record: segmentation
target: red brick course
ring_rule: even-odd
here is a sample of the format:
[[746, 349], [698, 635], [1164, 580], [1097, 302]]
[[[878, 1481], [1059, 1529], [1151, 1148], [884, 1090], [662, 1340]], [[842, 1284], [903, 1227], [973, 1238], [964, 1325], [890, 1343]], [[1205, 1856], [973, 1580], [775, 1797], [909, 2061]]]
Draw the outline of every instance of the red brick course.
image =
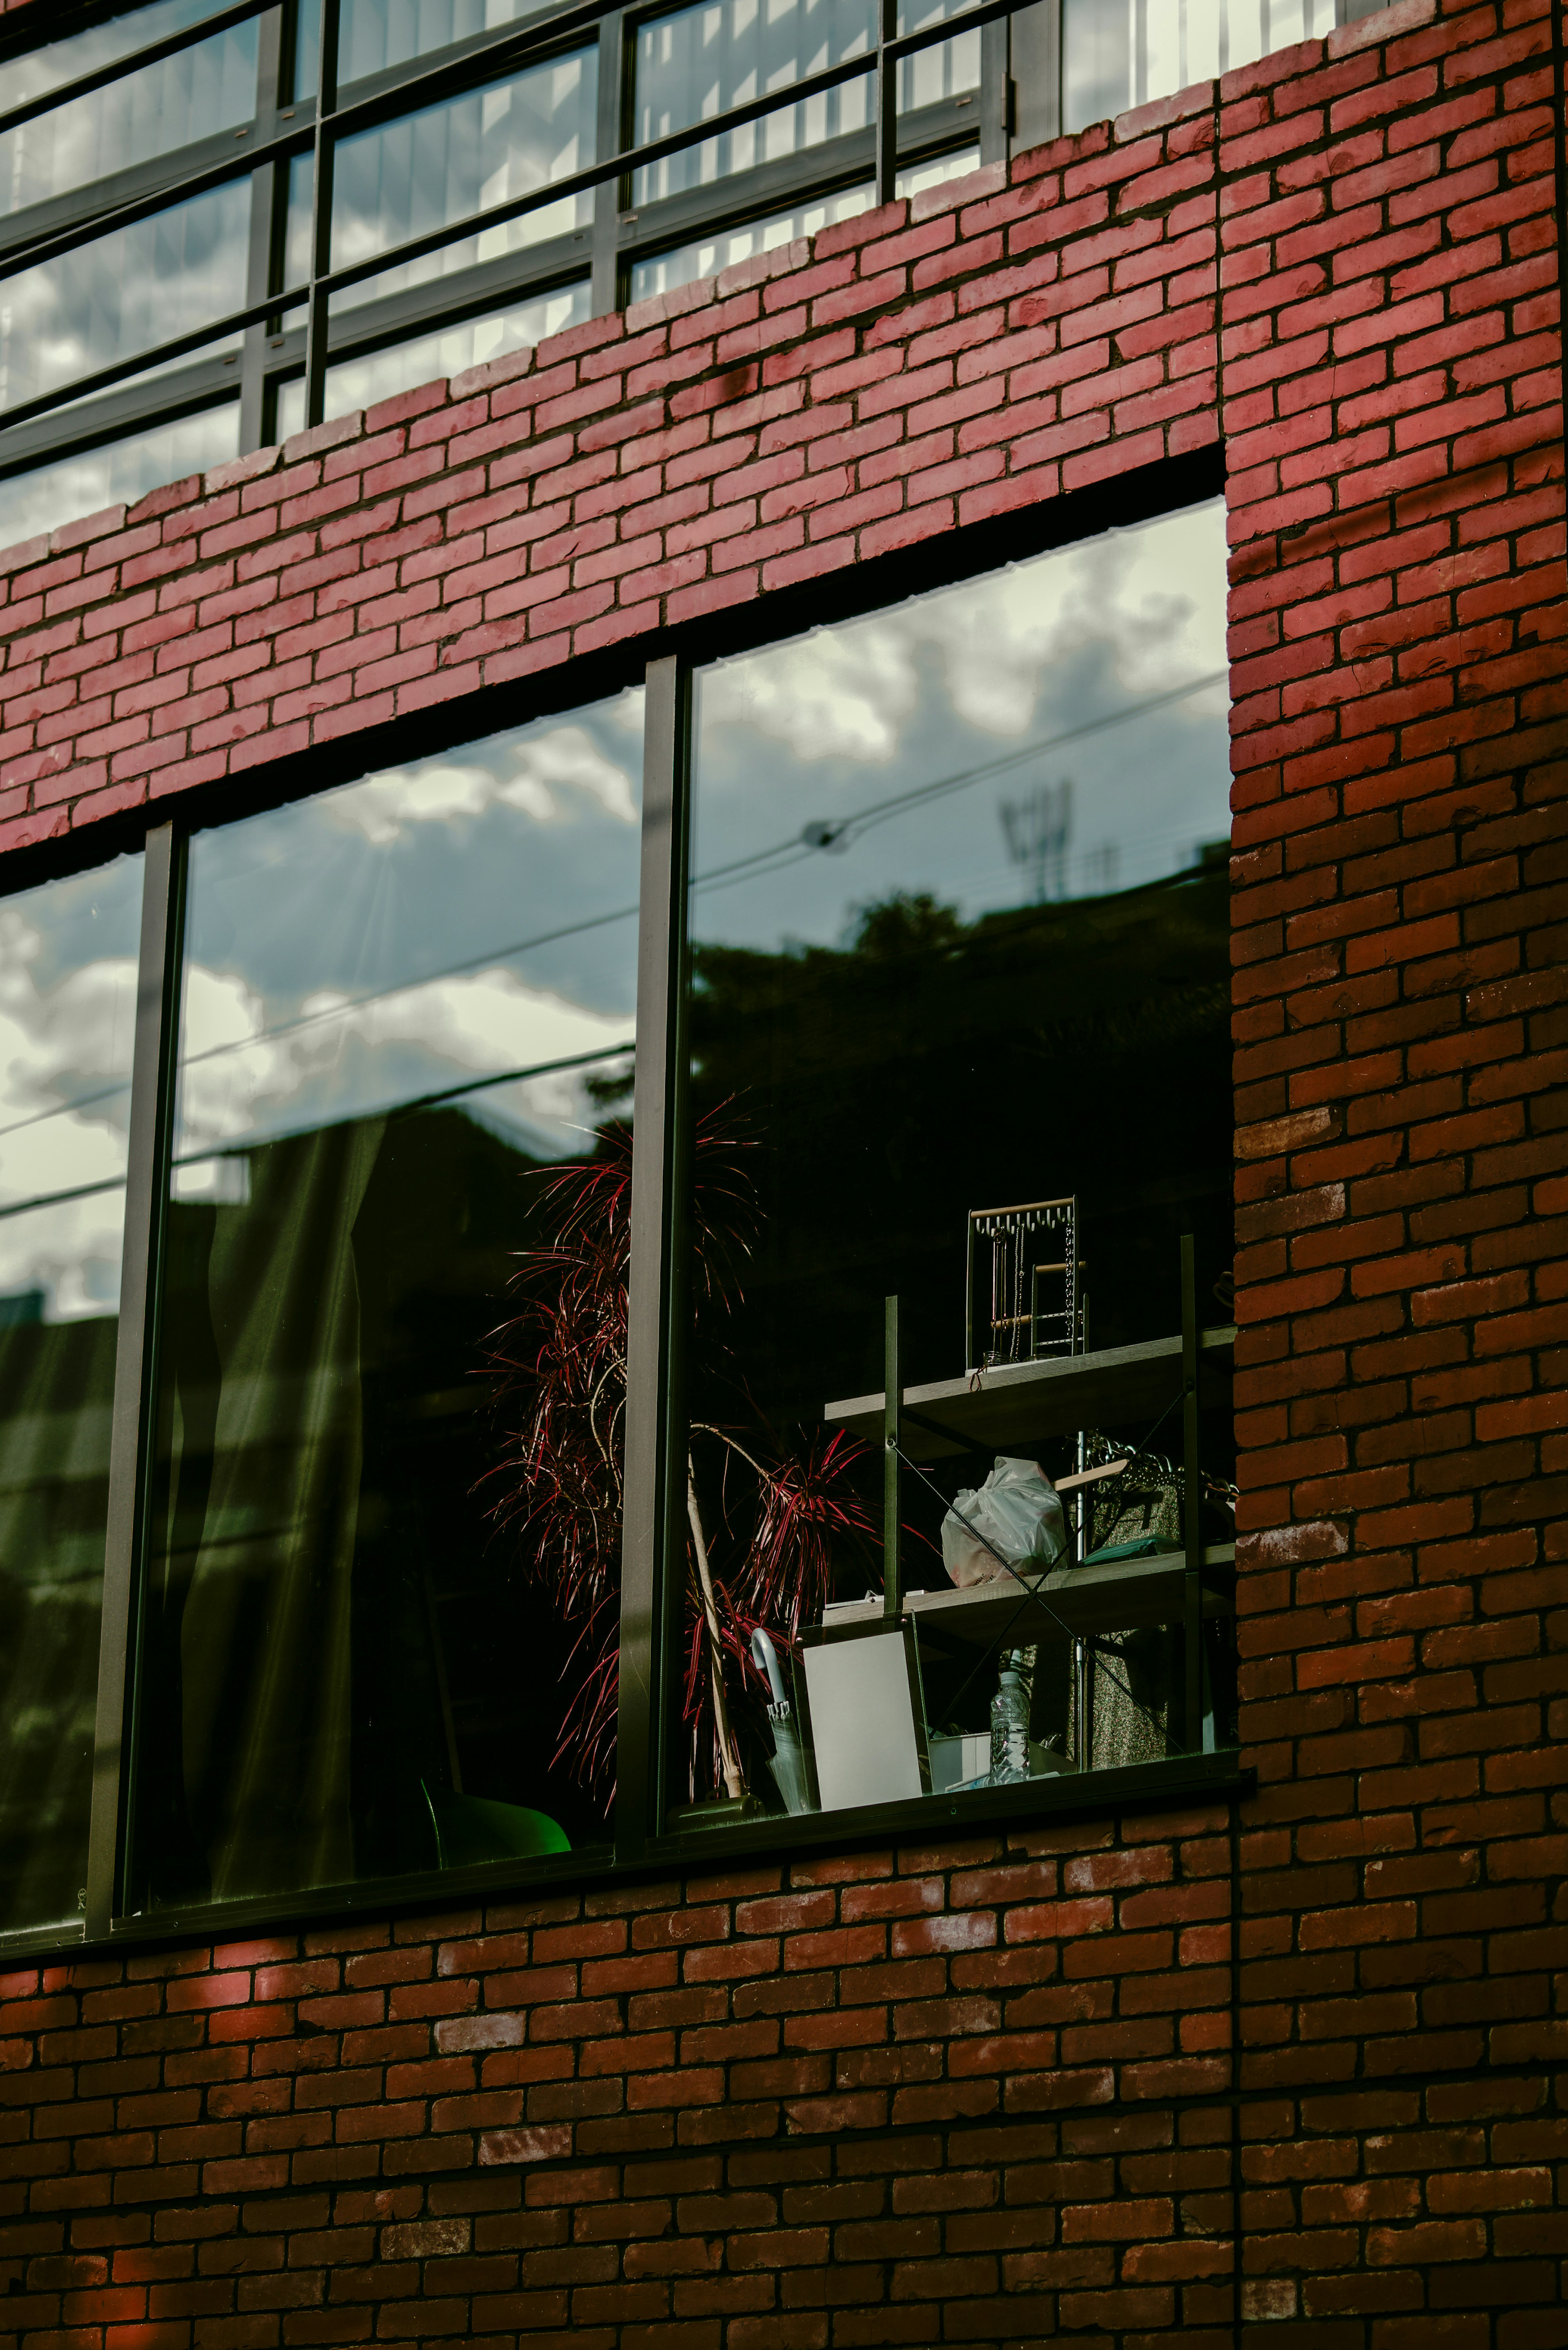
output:
[[0, 847], [16, 849], [444, 702], [478, 730], [484, 691], [895, 551], [1224, 446], [1232, 534], [1241, 1621], [1244, 1739], [1258, 1793], [1225, 1806], [613, 1887], [219, 1947], [15, 1965], [0, 2008], [0, 2343], [186, 2345], [571, 2336], [618, 2350], [779, 2350], [1193, 2330], [1206, 2345], [1271, 2322], [1295, 2350], [1552, 2350], [1564, 2342], [1568, 1780], [1568, 754], [1559, 269], [1563, 23], [1542, 1], [1400, 5], [1382, 16], [994, 172], [293, 442], [0, 558]]

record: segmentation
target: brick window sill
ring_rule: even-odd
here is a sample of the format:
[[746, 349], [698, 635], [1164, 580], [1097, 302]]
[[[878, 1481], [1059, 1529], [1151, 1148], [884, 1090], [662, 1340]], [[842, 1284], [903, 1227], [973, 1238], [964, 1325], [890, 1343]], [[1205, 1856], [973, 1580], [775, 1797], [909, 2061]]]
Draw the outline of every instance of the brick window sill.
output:
[[505, 1901], [566, 1888], [601, 1889], [675, 1868], [691, 1872], [775, 1856], [805, 1856], [891, 1840], [910, 1843], [1004, 1828], [1024, 1829], [1107, 1812], [1143, 1811], [1225, 1800], [1251, 1792], [1256, 1776], [1233, 1752], [1184, 1756], [1093, 1773], [1032, 1781], [1023, 1785], [796, 1818], [771, 1816], [650, 1840], [641, 1856], [618, 1858], [607, 1845], [525, 1863], [499, 1863], [279, 1897], [159, 1910], [117, 1920], [109, 1938], [93, 1940], [57, 1925], [0, 1938], [0, 1962], [55, 1956], [66, 1960], [189, 1940], [221, 1942], [266, 1932], [296, 1931], [367, 1916], [394, 1918]]

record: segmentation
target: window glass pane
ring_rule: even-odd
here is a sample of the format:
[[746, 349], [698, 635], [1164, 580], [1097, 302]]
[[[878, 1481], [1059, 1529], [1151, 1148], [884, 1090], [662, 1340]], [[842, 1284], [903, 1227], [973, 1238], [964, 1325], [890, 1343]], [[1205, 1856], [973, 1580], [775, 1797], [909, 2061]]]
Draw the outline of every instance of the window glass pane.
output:
[[[876, 47], [875, 0], [791, 0], [763, 11], [748, 0], [699, 0], [699, 5], [648, 22], [637, 32], [635, 135], [639, 143], [662, 137]], [[867, 75], [642, 169], [633, 178], [633, 203], [648, 203], [867, 127], [871, 120], [872, 80]], [[979, 79], [979, 36], [971, 32], [906, 61], [900, 66], [898, 104], [903, 110], [975, 86]], [[899, 31], [918, 30], [952, 12], [943, 5], [900, 11]]]
[[141, 862], [139, 856], [0, 901], [0, 1929], [75, 1919], [85, 1877], [136, 986]]
[[[0, 135], [0, 215], [8, 214], [252, 119], [255, 106], [257, 24], [253, 18]], [[158, 4], [6, 62], [0, 109], [9, 110], [214, 15], [217, 0], [160, 0]]]
[[518, 1257], [554, 1232], [551, 1187], [567, 1161], [595, 1156], [599, 1089], [627, 1067], [634, 1032], [640, 694], [472, 743], [194, 839], [191, 856], [174, 1154], [158, 1383], [160, 1440], [151, 1507], [133, 1883], [136, 1905], [275, 1892], [594, 1841], [602, 1835], [608, 1783], [588, 1769], [562, 1682], [585, 1623], [562, 1612], [558, 1564], [531, 1544], [505, 1409], [484, 1409], [496, 1328], [516, 1311]]
[[[456, 375], [471, 368], [528, 347], [587, 317], [589, 291], [586, 280], [499, 312], [461, 323], [328, 368], [326, 380], [325, 416], [329, 417], [365, 408], [410, 388]], [[302, 428], [305, 410], [303, 379], [296, 379], [278, 387], [276, 436], [280, 442]]]
[[737, 263], [812, 234], [824, 227], [860, 214], [873, 206], [875, 192], [867, 185], [837, 192], [807, 205], [742, 227], [723, 230], [673, 250], [633, 264], [630, 274], [629, 300], [636, 303], [695, 280], [711, 277]]
[[0, 480], [0, 547], [10, 546], [111, 505], [133, 504], [152, 489], [227, 462], [238, 454], [238, 405], [233, 402]]
[[[858, 215], [874, 206], [874, 189], [867, 183], [741, 227], [723, 231], [632, 265], [628, 299], [635, 302], [718, 274], [737, 263], [817, 233], [821, 228]], [[898, 172], [895, 194], [903, 199], [977, 168], [978, 147], [970, 147]]]
[[[510, 24], [531, 10], [535, 0], [346, 0], [341, 22], [339, 81], [342, 86]], [[314, 6], [306, 6], [297, 38], [297, 62], [294, 86], [299, 97], [315, 94], [318, 63], [318, 17]]]
[[[250, 181], [246, 177], [90, 242], [5, 281], [0, 314], [0, 404], [13, 405], [56, 389], [176, 337], [243, 305], [249, 225]], [[214, 338], [197, 356], [207, 358], [237, 348], [238, 337]], [[189, 356], [168, 365], [189, 365]]]
[[[998, 1776], [1147, 1761], [1179, 1746], [1230, 1743], [1233, 1674], [1220, 1614], [1203, 1637], [1200, 1718], [1183, 1712], [1180, 1352], [1182, 1234], [1194, 1234], [1202, 1322], [1222, 1325], [1231, 1257], [1225, 518], [1220, 502], [1082, 544], [700, 673], [690, 897], [690, 1224], [676, 1253], [694, 1291], [688, 1366], [690, 1542], [677, 1594], [673, 1803], [724, 1794], [704, 1575], [711, 1579], [735, 1780], [768, 1809], [792, 1807], [794, 1740], [804, 1736], [823, 1809], [985, 1779], [993, 1699], [1025, 1712]], [[904, 1471], [901, 1509], [908, 1634], [882, 1626], [882, 1362], [885, 1298], [899, 1297], [906, 1384], [927, 1388], [904, 1440], [933, 1482]], [[1050, 1482], [1075, 1473], [1081, 1451], [1134, 1464], [1099, 1485], [1080, 1543]], [[1088, 1390], [1069, 1358], [1144, 1343], [1155, 1352]], [[979, 1522], [1012, 1546], [999, 1557], [950, 1514], [949, 1503], [1002, 1477]], [[789, 1721], [774, 1718], [751, 1637], [758, 1625], [774, 1642]], [[1201, 1467], [1221, 1484], [1232, 1475], [1227, 1418], [1205, 1427]], [[1232, 1521], [1216, 1503], [1203, 1538], [1233, 1543]], [[1091, 1744], [1080, 1745], [1075, 1673], [1082, 1663]], [[1054, 1579], [1033, 1596], [1002, 1560]]]
[[1244, 65], [1287, 45], [1327, 35], [1335, 22], [1334, 0], [1064, 0], [1064, 128], [1070, 132]]
[[[333, 261], [340, 268], [441, 225], [587, 169], [594, 157], [597, 51], [588, 48], [345, 140], [337, 151], [334, 185]], [[453, 243], [420, 261], [385, 272], [343, 296], [344, 307], [432, 280], [591, 224], [592, 195], [585, 192]], [[296, 224], [305, 208], [307, 176], [291, 173], [292, 211]], [[290, 262], [300, 234], [296, 225]]]

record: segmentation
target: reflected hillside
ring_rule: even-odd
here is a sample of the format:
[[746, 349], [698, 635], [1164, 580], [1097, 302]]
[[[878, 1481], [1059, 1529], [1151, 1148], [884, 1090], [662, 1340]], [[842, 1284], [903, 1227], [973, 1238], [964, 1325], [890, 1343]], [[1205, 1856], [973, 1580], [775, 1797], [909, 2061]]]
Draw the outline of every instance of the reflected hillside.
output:
[[691, 1009], [694, 1114], [733, 1097], [753, 1124], [763, 1220], [737, 1349], [754, 1391], [783, 1415], [813, 1419], [828, 1397], [880, 1387], [881, 1297], [895, 1285], [905, 1300], [909, 1378], [951, 1377], [963, 1367], [964, 1240], [970, 1209], [1076, 1194], [1093, 1346], [1114, 1346], [1179, 1326], [1178, 1245], [1182, 1230], [1198, 1233], [1200, 1298], [1231, 1260], [1229, 874], [1220, 862], [1138, 889], [990, 914], [970, 923], [930, 896], [898, 896], [863, 910], [851, 943], [767, 953], [724, 944], [696, 947]]

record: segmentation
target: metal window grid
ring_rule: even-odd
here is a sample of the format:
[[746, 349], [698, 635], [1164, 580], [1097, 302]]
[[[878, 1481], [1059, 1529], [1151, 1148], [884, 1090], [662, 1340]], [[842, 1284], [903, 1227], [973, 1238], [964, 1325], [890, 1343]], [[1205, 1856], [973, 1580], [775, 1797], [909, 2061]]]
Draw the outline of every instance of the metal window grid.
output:
[[[603, 1848], [524, 1864], [521, 1874], [542, 1882], [639, 1866], [682, 1848], [663, 1823], [673, 1725], [670, 1699], [679, 1675], [680, 1576], [667, 1564], [684, 1555], [681, 1480], [671, 1469], [685, 1452], [683, 1336], [688, 1318], [682, 1204], [689, 1173], [684, 1083], [693, 671], [690, 654], [663, 654], [646, 665], [634, 1126], [639, 1141], [632, 1195], [617, 1779], [613, 1824]], [[78, 1935], [96, 1945], [452, 1898], [515, 1879], [519, 1865], [498, 1862], [432, 1877], [376, 1879], [184, 1909], [132, 1910], [130, 1889], [140, 1677], [138, 1670], [175, 1079], [190, 819], [157, 822], [147, 830], [128, 1149], [121, 1300], [117, 1335], [85, 1911]], [[1234, 1756], [1187, 1752], [1157, 1764], [1094, 1773], [1091, 1783], [1035, 1782], [965, 1797], [967, 1818], [1010, 1818], [1142, 1799], [1170, 1802], [1237, 1780]], [[875, 1812], [751, 1823], [739, 1832], [748, 1849], [821, 1848], [869, 1833], [927, 1832], [937, 1814], [927, 1797]], [[1184, 1242], [1182, 1403], [1188, 1481], [1185, 1598], [1189, 1627], [1199, 1622], [1202, 1558], [1196, 1481], [1199, 1343], [1189, 1241]], [[0, 1933], [0, 1953], [58, 1947], [75, 1937], [61, 1926]], [[895, 1432], [903, 1385], [895, 1309], [887, 1331], [889, 1409]], [[1186, 1721], [1199, 1720], [1199, 1649], [1190, 1638], [1185, 1686]], [[894, 1607], [899, 1586], [895, 1543], [887, 1573]], [[887, 1463], [897, 1493], [897, 1451]]]
[[[880, 0], [877, 48], [659, 139], [628, 144], [635, 30], [668, 8], [628, 9], [618, 0], [575, 0], [339, 89], [337, 72], [341, 0], [235, 0], [235, 5], [0, 115], [2, 134], [253, 19], [259, 19], [257, 111], [250, 122], [35, 206], [0, 236], [0, 282], [245, 176], [251, 182], [248, 274], [244, 306], [0, 411], [0, 476], [238, 397], [243, 452], [274, 438], [279, 385], [304, 372], [306, 423], [321, 421], [327, 365], [585, 279], [595, 315], [619, 307], [635, 259], [872, 179], [879, 202], [890, 197], [898, 167], [975, 140], [985, 161], [1005, 151], [1006, 18], [1032, 0], [975, 0], [947, 21], [899, 37], [896, 0]], [[331, 265], [331, 196], [335, 151], [350, 137], [592, 43], [599, 54], [597, 152], [592, 165], [336, 270]], [[875, 128], [826, 140], [702, 189], [629, 208], [625, 202], [634, 172], [826, 92], [866, 78], [875, 80]], [[335, 295], [565, 199], [609, 189], [591, 225], [331, 317]], [[974, 28], [982, 31], [980, 91], [897, 117], [895, 75], [901, 61]], [[307, 278], [289, 286], [281, 270], [290, 164], [306, 153], [314, 160]], [[299, 26], [295, 6], [319, 10], [317, 96], [289, 99]], [[242, 336], [239, 352], [213, 355], [209, 346]]]

